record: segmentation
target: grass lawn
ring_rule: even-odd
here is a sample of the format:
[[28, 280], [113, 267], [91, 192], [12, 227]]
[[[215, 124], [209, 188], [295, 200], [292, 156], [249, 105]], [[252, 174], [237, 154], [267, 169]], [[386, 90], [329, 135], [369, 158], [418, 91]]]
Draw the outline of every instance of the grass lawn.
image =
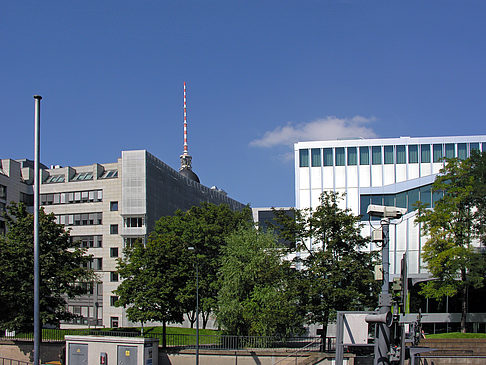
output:
[[468, 333], [454, 332], [450, 332], [452, 333], [432, 334], [427, 335], [427, 339], [449, 339], [460, 338], [458, 339], [465, 338], [486, 338], [486, 334], [484, 333]]

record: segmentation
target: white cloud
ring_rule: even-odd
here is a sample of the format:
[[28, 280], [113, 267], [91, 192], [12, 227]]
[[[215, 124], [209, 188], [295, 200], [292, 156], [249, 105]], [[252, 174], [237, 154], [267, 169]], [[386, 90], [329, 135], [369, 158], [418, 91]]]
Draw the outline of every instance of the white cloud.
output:
[[282, 145], [290, 145], [296, 142], [302, 141], [325, 140], [329, 140], [361, 137], [366, 138], [372, 138], [377, 136], [373, 129], [368, 125], [376, 119], [360, 116], [356, 116], [352, 118], [338, 118], [333, 116], [329, 116], [325, 118], [319, 119], [306, 123], [299, 123], [297, 124], [290, 122], [284, 126], [280, 126], [271, 131], [265, 132], [263, 136], [250, 142], [250, 146], [261, 147], [272, 147]]

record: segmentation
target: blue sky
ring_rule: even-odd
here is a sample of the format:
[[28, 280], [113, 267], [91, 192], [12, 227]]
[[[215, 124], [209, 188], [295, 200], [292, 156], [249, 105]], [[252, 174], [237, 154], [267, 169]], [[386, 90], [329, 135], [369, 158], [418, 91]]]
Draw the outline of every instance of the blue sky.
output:
[[294, 204], [293, 143], [297, 141], [346, 137], [386, 137], [485, 134], [486, 96], [486, 2], [481, 0], [377, 1], [373, 0], [239, 1], [224, 0], [132, 1], [39, 1], [3, 1], [0, 11], [0, 86], [0, 158], [33, 158], [33, 94], [42, 94], [41, 158], [43, 163], [75, 166], [116, 161], [123, 149], [146, 149], [177, 170], [183, 147], [183, 82], [187, 81], [188, 93], [189, 153], [193, 156], [193, 168], [204, 185], [221, 187], [232, 197], [251, 206], [290, 206]]

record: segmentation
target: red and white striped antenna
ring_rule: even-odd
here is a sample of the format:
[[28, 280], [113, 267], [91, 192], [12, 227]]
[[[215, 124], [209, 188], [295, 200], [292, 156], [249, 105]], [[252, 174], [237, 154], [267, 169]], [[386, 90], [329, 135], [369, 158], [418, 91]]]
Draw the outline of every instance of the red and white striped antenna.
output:
[[187, 124], [187, 109], [186, 88], [186, 83], [184, 80], [184, 142], [183, 153], [180, 157], [181, 163], [180, 171], [181, 169], [181, 171], [185, 169], [191, 170], [192, 168], [192, 157], [189, 155], [188, 150]]
[[184, 80], [184, 147], [183, 154], [186, 155], [188, 154], [187, 132], [187, 112], [186, 93], [186, 83]]

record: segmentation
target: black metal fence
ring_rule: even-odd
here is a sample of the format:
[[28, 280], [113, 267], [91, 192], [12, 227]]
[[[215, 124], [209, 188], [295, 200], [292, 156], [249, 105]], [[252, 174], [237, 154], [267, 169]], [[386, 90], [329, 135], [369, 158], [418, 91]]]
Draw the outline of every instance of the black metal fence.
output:
[[32, 363], [17, 360], [5, 358], [0, 358], [0, 365], [31, 365]]
[[[313, 351], [330, 352], [335, 351], [335, 338], [328, 338], [320, 341], [320, 337], [291, 337], [285, 338], [281, 337], [212, 335], [199, 334], [199, 347], [204, 349], [225, 350], [252, 349], [297, 349], [307, 347], [309, 351]], [[42, 329], [42, 342], [60, 342], [65, 341], [65, 335], [111, 336], [157, 338], [161, 346], [165, 344], [166, 347], [176, 348], [196, 348], [196, 334], [166, 334], [165, 341], [162, 334], [150, 332], [143, 335], [138, 331], [113, 331], [96, 329], [72, 330], [48, 329]], [[33, 341], [33, 333], [22, 333], [6, 335], [0, 332], [0, 340], [16, 340]]]

